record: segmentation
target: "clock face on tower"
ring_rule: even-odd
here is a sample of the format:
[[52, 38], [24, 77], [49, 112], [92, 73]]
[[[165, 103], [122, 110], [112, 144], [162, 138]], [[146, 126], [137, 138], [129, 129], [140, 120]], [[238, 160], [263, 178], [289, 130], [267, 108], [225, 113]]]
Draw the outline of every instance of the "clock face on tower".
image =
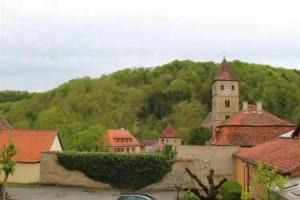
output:
[[224, 94], [229, 95], [231, 92], [231, 90], [229, 89], [225, 89], [224, 92]]

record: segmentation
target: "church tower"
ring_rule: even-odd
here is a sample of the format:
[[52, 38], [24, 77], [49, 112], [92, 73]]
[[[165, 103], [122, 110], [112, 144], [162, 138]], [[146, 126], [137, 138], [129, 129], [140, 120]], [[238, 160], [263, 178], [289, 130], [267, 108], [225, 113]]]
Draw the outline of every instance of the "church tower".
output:
[[225, 58], [224, 58], [212, 82], [212, 114], [211, 119], [213, 130], [217, 126], [222, 124], [226, 120], [230, 118], [233, 114], [239, 111], [239, 82], [231, 70]]

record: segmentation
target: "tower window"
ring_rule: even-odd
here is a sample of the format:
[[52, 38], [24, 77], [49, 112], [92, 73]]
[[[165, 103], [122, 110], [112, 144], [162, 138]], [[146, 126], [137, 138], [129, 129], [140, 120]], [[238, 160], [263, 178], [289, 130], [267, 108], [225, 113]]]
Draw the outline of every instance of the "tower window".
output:
[[221, 90], [224, 90], [224, 85], [221, 85]]
[[225, 100], [225, 107], [228, 108], [230, 107], [230, 100]]
[[232, 90], [233, 92], [235, 88], [233, 84], [232, 86]]
[[230, 117], [230, 115], [225, 115], [225, 120], [229, 119]]

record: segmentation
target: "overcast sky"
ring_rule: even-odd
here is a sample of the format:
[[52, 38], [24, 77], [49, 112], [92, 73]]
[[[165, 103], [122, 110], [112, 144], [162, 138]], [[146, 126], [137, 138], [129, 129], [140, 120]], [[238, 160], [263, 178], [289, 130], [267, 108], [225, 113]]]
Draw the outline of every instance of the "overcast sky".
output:
[[84, 0], [80, 1], [72, 0], [0, 0], [0, 90], [14, 89], [36, 91], [43, 91], [51, 89], [71, 79], [85, 76], [98, 77], [102, 74], [107, 74], [123, 68], [144, 66], [149, 67], [163, 64], [176, 59], [190, 59], [196, 61], [213, 61], [220, 62], [224, 55], [229, 60], [237, 60], [300, 69], [300, 27], [299, 0], [248, 0], [208, 0], [204, 1], [180, 0], [105, 0]]

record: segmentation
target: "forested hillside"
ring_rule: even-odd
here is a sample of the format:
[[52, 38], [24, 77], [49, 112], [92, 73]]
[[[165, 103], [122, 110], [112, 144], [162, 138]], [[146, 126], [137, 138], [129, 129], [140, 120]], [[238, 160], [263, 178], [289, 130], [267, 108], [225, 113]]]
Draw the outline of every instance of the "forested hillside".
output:
[[[174, 61], [165, 65], [153, 68], [137, 68], [121, 70], [109, 75], [104, 75], [97, 79], [85, 78], [72, 80], [48, 92], [27, 94], [18, 101], [2, 100], [0, 103], [1, 115], [4, 115], [15, 128], [32, 129], [44, 129], [59, 130], [66, 148], [70, 149], [79, 138], [86, 138], [82, 134], [96, 125], [102, 129], [123, 127], [129, 130], [140, 139], [158, 139], [160, 130], [170, 121], [184, 136], [184, 142], [188, 141], [190, 132], [200, 126], [202, 121], [211, 109], [211, 81], [219, 65], [211, 62]], [[245, 63], [238, 61], [232, 61], [230, 66], [240, 80], [240, 101], [247, 100], [252, 103], [262, 99], [264, 109], [292, 122], [296, 123], [300, 118], [300, 71], [278, 68], [262, 65]]]

